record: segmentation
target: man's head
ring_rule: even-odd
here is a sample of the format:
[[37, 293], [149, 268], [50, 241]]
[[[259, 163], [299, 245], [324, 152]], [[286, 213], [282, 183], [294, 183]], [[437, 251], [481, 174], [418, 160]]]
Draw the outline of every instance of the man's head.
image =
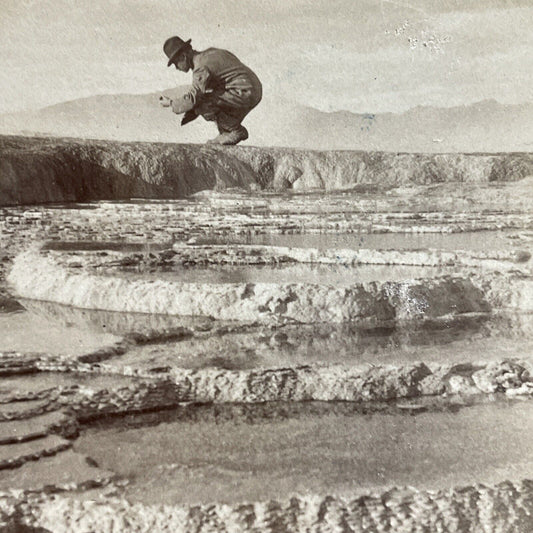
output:
[[168, 39], [164, 44], [164, 51], [168, 58], [167, 66], [174, 65], [176, 69], [186, 72], [192, 68], [192, 54], [191, 39], [184, 41], [180, 38], [175, 36]]

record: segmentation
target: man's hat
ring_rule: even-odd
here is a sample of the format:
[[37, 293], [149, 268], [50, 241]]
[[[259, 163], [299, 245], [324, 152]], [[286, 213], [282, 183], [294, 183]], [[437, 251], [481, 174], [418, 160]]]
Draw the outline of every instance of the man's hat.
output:
[[184, 42], [180, 37], [174, 36], [166, 40], [163, 48], [165, 53], [169, 59], [167, 66], [171, 66], [177, 56], [185, 46], [191, 43], [191, 38]]

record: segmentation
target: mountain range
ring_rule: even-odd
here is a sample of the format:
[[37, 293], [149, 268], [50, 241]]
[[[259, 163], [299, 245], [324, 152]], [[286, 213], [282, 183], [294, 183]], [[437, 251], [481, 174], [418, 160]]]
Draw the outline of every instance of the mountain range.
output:
[[[370, 150], [402, 152], [494, 152], [533, 151], [533, 102], [514, 105], [502, 104], [494, 100], [486, 100], [469, 105], [446, 108], [420, 106], [401, 113], [355, 113], [348, 111], [325, 112], [289, 100], [271, 99], [267, 96], [243, 122], [251, 134], [246, 144], [261, 146], [277, 146], [323, 150]], [[110, 95], [98, 95], [57, 104], [34, 111], [19, 112], [0, 115], [0, 133], [39, 136], [51, 136], [157, 142], [201, 143], [217, 134], [214, 124], [206, 122], [201, 118], [183, 127], [179, 125], [180, 119], [167, 108], [159, 107], [159, 94], [174, 95], [183, 92], [183, 86], [156, 93], [137, 95], [122, 94]]]

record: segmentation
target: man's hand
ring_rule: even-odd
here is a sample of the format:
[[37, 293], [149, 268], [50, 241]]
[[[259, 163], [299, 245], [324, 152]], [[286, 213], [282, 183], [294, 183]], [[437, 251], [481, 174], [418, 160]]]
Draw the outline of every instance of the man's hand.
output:
[[170, 107], [172, 104], [172, 100], [169, 98], [163, 95], [162, 94], [159, 98], [159, 102], [162, 107]]

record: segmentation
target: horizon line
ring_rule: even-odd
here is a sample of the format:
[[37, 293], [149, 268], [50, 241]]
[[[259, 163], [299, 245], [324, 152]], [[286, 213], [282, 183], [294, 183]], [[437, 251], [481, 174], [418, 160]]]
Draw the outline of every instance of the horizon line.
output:
[[[506, 103], [502, 102], [496, 98], [483, 98], [485, 99], [472, 101], [468, 103], [448, 106], [439, 106], [428, 104], [420, 104], [400, 110], [368, 111], [356, 111], [344, 108], [326, 111], [318, 108], [311, 105], [299, 103], [290, 99], [285, 99], [283, 103], [292, 105], [296, 107], [306, 108], [326, 114], [347, 113], [362, 115], [404, 114], [416, 109], [437, 109], [442, 110], [469, 107], [483, 103], [495, 103], [502, 106], [512, 106], [531, 105], [533, 102], [526, 100], [516, 103]], [[145, 93], [131, 93], [127, 92], [109, 93], [97, 93], [87, 96], [59, 101], [42, 107], [7, 111], [0, 112], [0, 117], [9, 115], [38, 112], [58, 106], [96, 98], [107, 97], [147, 96], [154, 95], [186, 86], [185, 84]], [[276, 94], [276, 99], [279, 101], [280, 96]]]

